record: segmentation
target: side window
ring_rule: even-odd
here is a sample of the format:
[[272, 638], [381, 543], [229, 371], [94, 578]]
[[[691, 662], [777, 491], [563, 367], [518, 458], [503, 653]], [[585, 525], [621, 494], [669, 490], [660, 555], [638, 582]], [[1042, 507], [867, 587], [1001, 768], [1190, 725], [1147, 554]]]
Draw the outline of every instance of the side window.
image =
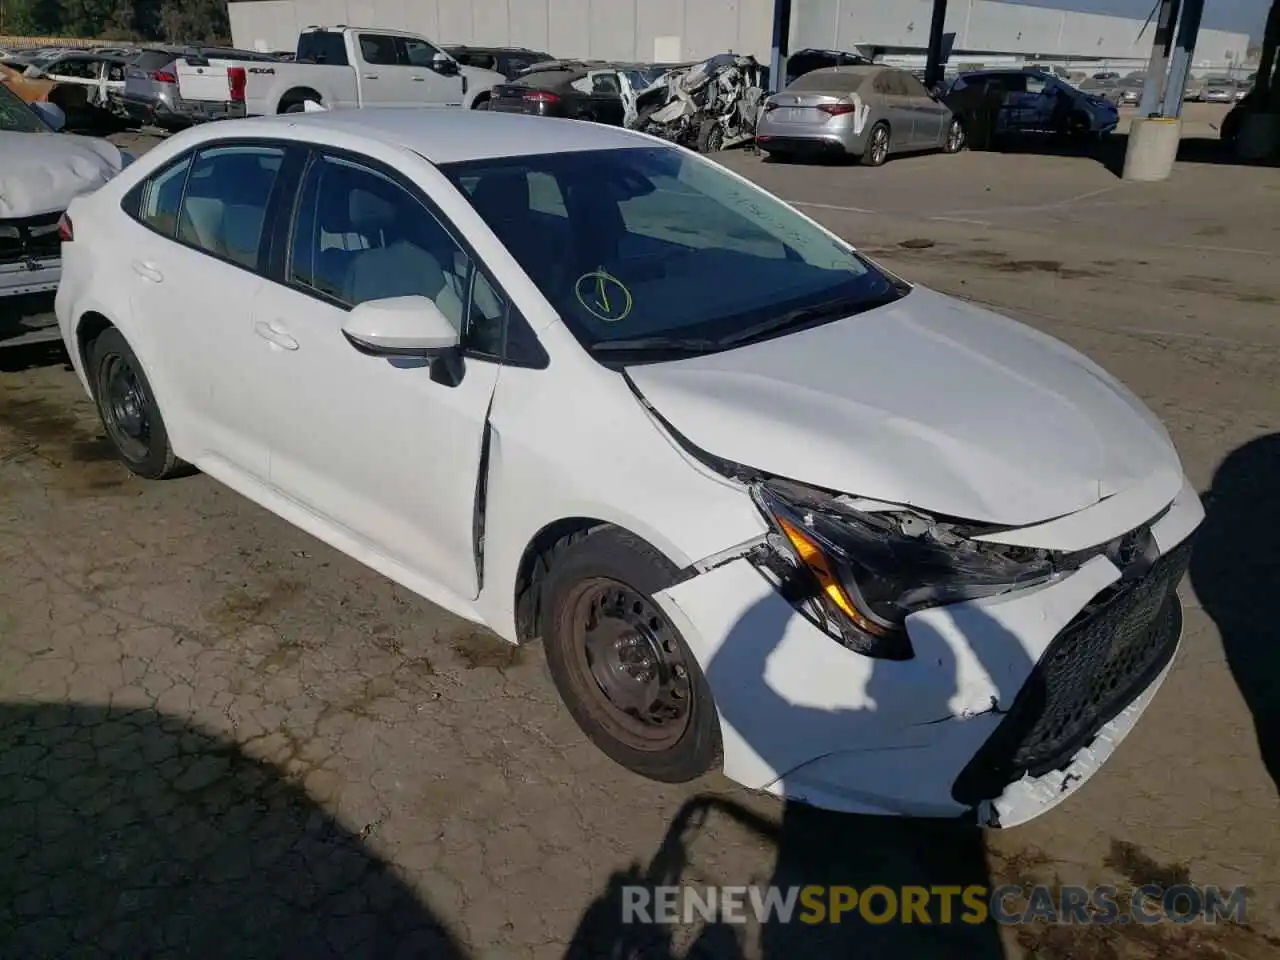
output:
[[608, 74], [595, 74], [592, 79], [592, 93], [598, 95], [618, 95], [620, 92], [620, 87], [617, 78]]
[[398, 65], [396, 39], [390, 36], [371, 34], [359, 34], [358, 41], [362, 58], [365, 63], [372, 65]]
[[319, 294], [347, 308], [369, 301], [400, 296], [422, 296], [430, 299], [461, 332], [470, 350], [497, 357], [501, 356], [507, 309], [506, 299], [433, 213], [402, 186], [373, 169], [338, 158], [322, 157], [312, 163], [304, 178], [294, 225], [287, 276], [290, 285]]
[[284, 156], [282, 149], [256, 146], [227, 145], [207, 148], [197, 154], [188, 179], [178, 223], [177, 238], [182, 242], [245, 267], [257, 268], [267, 206]]
[[440, 52], [437, 48], [423, 40], [412, 38], [400, 38], [398, 43], [403, 45], [403, 55], [401, 59], [402, 65], [429, 68], [433, 66], [436, 55]]
[[1026, 80], [1025, 88], [1027, 93], [1032, 94], [1040, 94], [1045, 92], [1047, 84], [1044, 80], [1032, 77]]
[[874, 92], [887, 95], [892, 94], [892, 90], [889, 81], [888, 75], [883, 73], [876, 76], [873, 83], [873, 88]]
[[191, 164], [191, 158], [187, 157], [181, 161], [164, 169], [145, 182], [136, 219], [164, 236], [171, 237], [175, 234], [184, 187]]

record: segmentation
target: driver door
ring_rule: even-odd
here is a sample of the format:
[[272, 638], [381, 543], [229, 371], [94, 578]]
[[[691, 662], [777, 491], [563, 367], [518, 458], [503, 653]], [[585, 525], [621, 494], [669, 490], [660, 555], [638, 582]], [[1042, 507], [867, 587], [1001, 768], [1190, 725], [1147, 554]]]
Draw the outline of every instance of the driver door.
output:
[[[489, 406], [498, 378], [506, 300], [428, 201], [383, 168], [316, 153], [303, 178], [288, 257], [279, 282], [269, 283], [254, 304], [253, 329], [259, 333], [257, 365], [283, 386], [289, 400], [262, 412], [271, 424], [271, 485], [315, 516], [325, 528], [469, 600], [479, 595], [473, 522]], [[455, 383], [426, 361], [379, 358], [358, 352], [346, 339], [341, 328], [352, 306], [369, 300], [414, 295], [429, 297], [462, 331], [468, 351]]]

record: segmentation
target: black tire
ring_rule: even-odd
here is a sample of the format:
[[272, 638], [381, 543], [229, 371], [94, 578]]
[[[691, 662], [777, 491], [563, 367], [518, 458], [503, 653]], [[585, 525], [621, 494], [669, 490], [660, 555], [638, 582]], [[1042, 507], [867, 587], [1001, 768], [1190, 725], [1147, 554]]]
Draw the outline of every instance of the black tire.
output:
[[711, 153], [718, 152], [723, 149], [724, 139], [724, 132], [718, 121], [713, 119], [707, 119], [700, 124], [696, 139], [696, 150], [700, 153]]
[[773, 151], [775, 152], [766, 151], [767, 162], [779, 164], [787, 164], [793, 162], [794, 158], [792, 154], [785, 152]]
[[490, 109], [490, 96], [485, 96], [478, 99], [472, 104], [472, 109], [477, 110], [484, 110], [486, 111]]
[[886, 163], [891, 149], [891, 132], [887, 123], [880, 121], [875, 124], [868, 133], [867, 141], [863, 153], [859, 159], [862, 166], [879, 167]]
[[288, 114], [305, 113], [305, 102], [293, 102], [283, 107], [282, 112]]
[[116, 328], [109, 328], [99, 335], [88, 347], [88, 377], [99, 414], [109, 441], [121, 461], [131, 472], [145, 479], [159, 480], [190, 473], [191, 467], [174, 455], [162, 415], [138, 358], [122, 334]]
[[[565, 705], [584, 734], [613, 761], [647, 779], [668, 783], [682, 783], [698, 778], [720, 764], [721, 738], [718, 717], [707, 681], [680, 634], [652, 601], [652, 596], [675, 583], [680, 571], [650, 544], [619, 528], [606, 525], [576, 534], [558, 543], [547, 558], [548, 571], [541, 587], [541, 634], [552, 679]], [[660, 688], [669, 691], [666, 705], [681, 715], [664, 723], [646, 723], [606, 694], [605, 683], [644, 699]], [[588, 650], [593, 646], [608, 653], [593, 662]]]
[[953, 117], [948, 127], [947, 134], [943, 149], [946, 154], [953, 155], [963, 151], [967, 143], [967, 135], [963, 124], [958, 117]]

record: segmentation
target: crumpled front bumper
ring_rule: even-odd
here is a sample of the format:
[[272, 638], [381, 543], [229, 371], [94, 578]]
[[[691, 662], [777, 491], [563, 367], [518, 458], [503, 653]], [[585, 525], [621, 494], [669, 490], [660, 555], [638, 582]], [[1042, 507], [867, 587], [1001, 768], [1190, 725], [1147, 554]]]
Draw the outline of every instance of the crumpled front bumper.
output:
[[61, 273], [61, 258], [45, 258], [36, 260], [0, 263], [0, 298], [51, 292], [57, 289]]
[[[1101, 592], [1121, 578], [1121, 570], [1100, 555], [1055, 583], [994, 598], [920, 611], [906, 621], [915, 656], [909, 661], [874, 660], [846, 649], [794, 609], [750, 559], [740, 557], [660, 593], [656, 599], [682, 633], [707, 678], [716, 701], [724, 744], [724, 774], [742, 785], [824, 808], [852, 812], [938, 817], [976, 816], [982, 823], [1007, 827], [1023, 823], [1051, 809], [1086, 783], [1135, 724], [1168, 673], [1168, 664], [1060, 770], [1008, 784], [1001, 795], [973, 806], [952, 797], [957, 778], [993, 734], [1053, 641]], [[1197, 494], [1188, 482], [1151, 531], [1162, 557], [1187, 540], [1205, 516]]]

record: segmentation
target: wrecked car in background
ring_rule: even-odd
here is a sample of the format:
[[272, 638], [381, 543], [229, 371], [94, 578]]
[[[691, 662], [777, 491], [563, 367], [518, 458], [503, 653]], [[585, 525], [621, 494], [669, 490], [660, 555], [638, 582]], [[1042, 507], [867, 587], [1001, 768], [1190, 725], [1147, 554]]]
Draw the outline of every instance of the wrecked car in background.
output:
[[672, 69], [647, 89], [635, 92], [636, 118], [628, 123], [629, 127], [702, 152], [714, 152], [753, 140], [766, 92], [767, 70], [751, 56], [728, 53], [715, 56], [686, 68]]
[[32, 341], [14, 305], [17, 298], [50, 293], [57, 289], [61, 272], [62, 215], [71, 200], [106, 183], [134, 159], [106, 140], [59, 133], [66, 119], [59, 107], [44, 100], [28, 105], [6, 85], [0, 84], [0, 306], [0, 345]]

